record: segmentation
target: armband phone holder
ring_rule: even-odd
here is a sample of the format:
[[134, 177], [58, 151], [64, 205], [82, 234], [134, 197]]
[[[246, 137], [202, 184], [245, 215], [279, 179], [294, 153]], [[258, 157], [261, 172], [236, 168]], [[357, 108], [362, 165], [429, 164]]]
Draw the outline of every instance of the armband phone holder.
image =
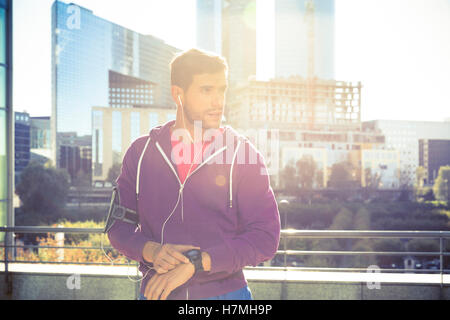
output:
[[119, 193], [116, 186], [113, 189], [110, 206], [105, 226], [104, 233], [107, 233], [117, 220], [132, 224], [136, 226], [139, 224], [139, 217], [137, 212], [120, 205]]

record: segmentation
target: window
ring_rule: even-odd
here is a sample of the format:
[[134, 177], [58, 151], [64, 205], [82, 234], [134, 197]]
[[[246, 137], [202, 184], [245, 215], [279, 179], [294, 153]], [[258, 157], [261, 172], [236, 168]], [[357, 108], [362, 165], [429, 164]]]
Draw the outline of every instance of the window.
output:
[[122, 148], [122, 115], [120, 111], [113, 111], [112, 114], [112, 150], [120, 153]]
[[140, 133], [140, 113], [136, 112], [131, 112], [131, 141], [133, 141], [137, 139], [139, 137]]

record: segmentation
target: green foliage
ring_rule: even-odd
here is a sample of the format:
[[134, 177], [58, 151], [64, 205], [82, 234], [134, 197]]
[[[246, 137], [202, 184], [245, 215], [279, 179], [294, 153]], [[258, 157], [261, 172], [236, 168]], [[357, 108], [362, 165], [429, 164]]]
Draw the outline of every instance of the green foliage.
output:
[[323, 178], [324, 180], [324, 175], [323, 170], [318, 170], [315, 176], [315, 183], [317, 188], [322, 188], [324, 187], [324, 183]]
[[[82, 241], [87, 241], [91, 242], [94, 246], [100, 246], [101, 242], [100, 234], [65, 234], [65, 240], [69, 243], [78, 243]], [[74, 222], [65, 220], [61, 220], [55, 225], [61, 226], [67, 228], [103, 228], [105, 224], [96, 222], [91, 220], [85, 221], [78, 221]]]
[[[331, 255], [311, 255], [306, 257], [305, 262], [305, 267], [318, 267], [335, 268], [339, 266], [340, 261], [342, 257]], [[311, 249], [309, 250], [316, 251], [337, 251], [342, 250], [341, 247], [336, 239], [320, 239], [312, 241]]]
[[427, 174], [426, 169], [422, 166], [420, 166], [416, 168], [416, 185], [418, 188], [422, 188], [424, 183], [425, 178], [426, 180]]
[[411, 239], [407, 244], [407, 251], [414, 252], [439, 252], [440, 248], [439, 244], [439, 240], [435, 239]]
[[370, 189], [378, 189], [380, 185], [381, 180], [381, 176], [376, 173], [374, 174], [372, 174], [371, 168], [365, 168], [364, 172], [365, 182], [365, 186]]
[[347, 162], [342, 162], [333, 164], [331, 170], [328, 186], [334, 188], [348, 188], [352, 186], [353, 179], [352, 178], [352, 172], [353, 168], [351, 163], [346, 161]]
[[110, 183], [115, 183], [121, 172], [121, 163], [114, 163], [110, 169], [109, 169], [107, 177], [107, 181], [112, 182]]
[[286, 209], [288, 216], [289, 227], [299, 229], [325, 229], [329, 227], [333, 220], [335, 215], [338, 213], [341, 208], [340, 204], [335, 205], [331, 204], [312, 204], [311, 206], [303, 204], [297, 203], [292, 203], [286, 208], [280, 207], [280, 214], [282, 219], [284, 219], [284, 213]]
[[290, 165], [286, 165], [284, 169], [281, 171], [280, 176], [280, 182], [283, 187], [288, 190], [295, 191], [298, 187], [298, 183], [295, 166], [294, 167]]
[[16, 188], [16, 192], [23, 204], [22, 208], [24, 212], [41, 215], [47, 217], [46, 221], [49, 221], [63, 211], [69, 190], [69, 175], [64, 171], [49, 167], [47, 168], [36, 162], [30, 162], [30, 164], [26, 167], [22, 173], [20, 181]]
[[[299, 229], [362, 230], [450, 230], [450, 211], [437, 204], [425, 203], [403, 202], [346, 203], [329, 201], [329, 203], [313, 203], [311, 206], [292, 202], [284, 209], [288, 212], [289, 227]], [[433, 249], [428, 242], [413, 241], [407, 244], [395, 239], [322, 239], [318, 240], [302, 239], [293, 239], [288, 241], [288, 249], [299, 250], [376, 251], [404, 251], [416, 248], [420, 250]], [[339, 256], [335, 255], [323, 256], [305, 256], [304, 262], [306, 267], [351, 267], [366, 268], [371, 265], [383, 265], [388, 268], [394, 263], [399, 266], [403, 266], [403, 256], [376, 256], [372, 255], [350, 256]], [[450, 265], [450, 259], [446, 259], [446, 263]], [[447, 248], [450, 252], [450, 243]]]
[[370, 212], [366, 209], [368, 208], [361, 207], [356, 213], [354, 219], [353, 225], [353, 229], [358, 230], [370, 230], [371, 228]]
[[[401, 252], [405, 251], [405, 245], [398, 239], [380, 239], [374, 241], [373, 247], [375, 251], [384, 252]], [[403, 259], [401, 256], [393, 255], [394, 256], [388, 255], [377, 255], [377, 264], [380, 266], [389, 266], [393, 264], [399, 265], [403, 265]]]
[[435, 197], [439, 200], [444, 201], [450, 202], [450, 166], [444, 166], [440, 167], [438, 176], [434, 184], [433, 189]]
[[[373, 255], [361, 255], [359, 256], [352, 256], [348, 259], [349, 265], [350, 267], [357, 268], [366, 268], [372, 265], [376, 265], [377, 264], [377, 260], [375, 256]], [[373, 251], [373, 244], [370, 239], [362, 239], [354, 243], [351, 249], [351, 251], [358, 251], [369, 252]]]
[[333, 221], [333, 222], [329, 228], [331, 230], [349, 230], [353, 229], [353, 213], [349, 210], [346, 208], [342, 208], [339, 212], [335, 217]]
[[302, 188], [312, 189], [314, 182], [314, 178], [316, 174], [317, 169], [317, 165], [312, 156], [308, 155], [304, 155], [301, 159], [297, 161], [296, 165], [298, 176], [298, 181], [300, 184]]

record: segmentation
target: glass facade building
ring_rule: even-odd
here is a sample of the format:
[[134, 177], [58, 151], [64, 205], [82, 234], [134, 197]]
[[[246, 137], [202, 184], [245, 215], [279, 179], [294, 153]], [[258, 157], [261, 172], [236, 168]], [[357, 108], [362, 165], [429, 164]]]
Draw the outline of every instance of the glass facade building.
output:
[[224, 2], [222, 14], [222, 55], [226, 58], [229, 68], [229, 86], [232, 87], [247, 82], [249, 77], [256, 75], [256, 0], [234, 0]]
[[197, 16], [196, 20], [197, 38], [197, 46], [202, 49], [213, 52], [220, 55], [222, 54], [222, 0], [197, 0]]
[[16, 184], [19, 182], [21, 173], [28, 165], [30, 161], [30, 118], [28, 113], [15, 112], [15, 145], [14, 147], [15, 151], [14, 155], [15, 159], [15, 180]]
[[[306, 4], [309, 0], [277, 0], [275, 3], [275, 77], [287, 77], [297, 75], [306, 78], [308, 69], [308, 58], [309, 54], [308, 37], [308, 20], [306, 16]], [[334, 59], [335, 27], [335, 4], [334, 0], [315, 0], [314, 2], [314, 72], [317, 77], [323, 79], [335, 79]]]
[[[92, 106], [129, 106], [134, 103], [149, 102], [169, 108], [176, 108], [170, 93], [170, 61], [179, 50], [150, 35], [143, 35], [96, 16], [91, 10], [72, 4], [55, 1], [52, 8], [52, 149], [59, 168], [59, 159], [60, 141], [56, 138], [60, 132], [76, 132], [78, 136], [91, 135], [93, 140], [100, 137], [95, 135], [95, 124], [91, 122]], [[131, 97], [122, 96], [132, 93], [116, 90], [125, 87], [121, 84], [127, 76], [138, 86], [143, 84], [142, 92], [134, 92]], [[95, 156], [102, 157], [94, 151]]]
[[45, 149], [47, 150], [51, 148], [51, 140], [50, 121], [50, 117], [30, 117], [30, 137], [31, 149]]
[[[11, 103], [12, 97], [12, 79], [11, 75], [12, 55], [12, 5], [10, 0], [0, 0], [0, 225], [14, 225], [13, 216], [12, 200], [13, 192], [13, 172], [14, 168], [13, 155], [13, 148], [14, 116]], [[4, 233], [0, 233], [0, 242], [4, 241], [5, 237]]]

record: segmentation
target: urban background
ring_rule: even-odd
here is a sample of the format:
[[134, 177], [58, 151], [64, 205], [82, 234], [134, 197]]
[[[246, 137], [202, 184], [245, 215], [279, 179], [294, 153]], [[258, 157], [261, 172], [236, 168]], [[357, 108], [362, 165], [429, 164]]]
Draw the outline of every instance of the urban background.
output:
[[[269, 10], [273, 28], [272, 75], [265, 80], [258, 76], [257, 6], [262, 2], [254, 0], [194, 0], [196, 47], [223, 55], [229, 64], [229, 86], [223, 123], [247, 135], [263, 153], [268, 165], [272, 187], [278, 200], [289, 200], [279, 205], [283, 229], [340, 230], [381, 230], [450, 231], [450, 121], [450, 100], [442, 101], [441, 121], [389, 119], [389, 113], [381, 119], [363, 119], [365, 83], [358, 79], [336, 79], [335, 50], [337, 40], [335, 28], [336, 0], [275, 0]], [[176, 53], [184, 50], [154, 35], [142, 33], [99, 16], [87, 6], [63, 1], [53, 1], [49, 13], [51, 21], [51, 77], [49, 85], [51, 97], [51, 114], [36, 116], [26, 111], [27, 106], [15, 106], [11, 98], [12, 28], [20, 22], [7, 17], [11, 2], [2, 0], [0, 4], [0, 136], [0, 225], [30, 226], [103, 227], [113, 186], [119, 173], [122, 159], [130, 143], [154, 127], [175, 119], [176, 106], [171, 97], [169, 63]], [[287, 245], [295, 250], [418, 251], [439, 251], [439, 243], [433, 240], [314, 240], [292, 239]], [[402, 268], [413, 258], [413, 269], [440, 269], [439, 260], [434, 257], [411, 257], [407, 255], [382, 257], [288, 257], [290, 266], [341, 267], [365, 267], [376, 264], [384, 268]], [[30, 250], [20, 251], [24, 259], [78, 261], [106, 261], [102, 255], [84, 250], [60, 256], [56, 250]], [[58, 243], [54, 236], [28, 235], [15, 236], [16, 243], [47, 245]], [[90, 244], [99, 245], [99, 236], [67, 236], [64, 241], [82, 247]], [[282, 256], [277, 256], [269, 265], [282, 265]], [[277, 139], [276, 148], [265, 148], [270, 140]], [[182, 28], [183, 21], [173, 21], [174, 27]], [[14, 150], [7, 148], [9, 137], [13, 142]], [[13, 194], [8, 197], [8, 186], [12, 186]], [[408, 119], [408, 105], [402, 107]], [[121, 258], [111, 250], [110, 257]], [[430, 106], [423, 105], [424, 115]], [[450, 259], [443, 260], [448, 269]], [[383, 61], [366, 61], [370, 64]]]

